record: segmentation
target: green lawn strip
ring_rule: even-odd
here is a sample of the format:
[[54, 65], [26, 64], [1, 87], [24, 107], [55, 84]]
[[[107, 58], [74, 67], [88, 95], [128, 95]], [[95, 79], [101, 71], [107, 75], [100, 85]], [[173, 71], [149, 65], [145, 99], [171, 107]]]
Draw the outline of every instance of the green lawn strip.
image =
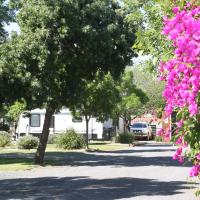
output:
[[[107, 141], [103, 142], [105, 141], [100, 142], [102, 141], [92, 141], [91, 143], [90, 141], [89, 148], [92, 150], [108, 151], [112, 151], [117, 150], [125, 149], [130, 145], [126, 144], [112, 143]], [[55, 144], [48, 144], [47, 147], [46, 152], [66, 152], [69, 150], [65, 150], [57, 148]], [[70, 149], [69, 151], [71, 151]], [[77, 151], [79, 151], [78, 149]]]
[[111, 151], [118, 150], [127, 149], [129, 145], [127, 144], [122, 144], [108, 143], [102, 144], [94, 143], [96, 144], [91, 144], [90, 143], [89, 148], [98, 150], [103, 151]]
[[[36, 167], [38, 166], [34, 164], [34, 162], [33, 158], [24, 158], [27, 156], [35, 157], [34, 156], [36, 149], [26, 150], [22, 149], [18, 149], [16, 146], [12, 145], [4, 148], [0, 148], [0, 171], [13, 171], [24, 170], [28, 170]], [[55, 165], [56, 161], [50, 160], [45, 160], [45, 162], [44, 166], [49, 165]], [[49, 151], [55, 151], [57, 150], [52, 148], [54, 147], [48, 147], [47, 153]]]
[[67, 151], [59, 148], [57, 148], [56, 144], [47, 144], [46, 152], [65, 152]]
[[[28, 170], [39, 166], [37, 165], [35, 165], [33, 159], [31, 158], [6, 158], [2, 157], [1, 159], [0, 157], [0, 171], [11, 171]], [[44, 166], [53, 165], [57, 164], [56, 163], [55, 161], [50, 160], [46, 160]]]
[[[28, 170], [36, 167], [39, 165], [35, 165], [33, 160], [35, 152], [36, 152], [36, 149], [26, 150], [19, 149], [18, 150], [16, 146], [12, 146], [4, 148], [0, 148], [0, 172], [3, 171], [9, 171]], [[127, 145], [123, 144], [119, 144], [104, 142], [93, 142], [95, 143], [90, 143], [89, 147], [93, 150], [104, 151], [113, 151], [118, 150], [125, 149], [128, 147], [128, 143]], [[52, 154], [53, 153], [57, 154], [57, 156], [61, 155], [62, 157], [63, 153], [72, 152], [70, 151], [64, 150], [56, 148], [56, 144], [49, 144], [47, 145], [46, 154], [47, 156]], [[58, 161], [50, 160], [45, 160], [45, 162], [44, 166], [49, 165], [53, 166], [56, 165]], [[25, 156], [31, 156], [32, 158], [25, 158]], [[80, 151], [84, 151], [82, 150], [77, 150]]]
[[29, 158], [0, 158], [0, 171], [11, 171], [26, 170], [31, 169], [35, 167], [33, 163], [33, 160]]
[[36, 152], [36, 149], [26, 150], [14, 148], [0, 148], [0, 155], [3, 154], [10, 154], [14, 153], [19, 154], [32, 154]]
[[[109, 142], [105, 141], [106, 142], [102, 141], [103, 142], [99, 141], [92, 141], [91, 143], [90, 141], [89, 147], [90, 149], [106, 151], [106, 150], [108, 151], [125, 149], [130, 145], [126, 144], [113, 143]], [[48, 144], [47, 147], [46, 152], [68, 152], [68, 150], [65, 150], [57, 148], [55, 144]], [[78, 149], [77, 151], [79, 151]]]

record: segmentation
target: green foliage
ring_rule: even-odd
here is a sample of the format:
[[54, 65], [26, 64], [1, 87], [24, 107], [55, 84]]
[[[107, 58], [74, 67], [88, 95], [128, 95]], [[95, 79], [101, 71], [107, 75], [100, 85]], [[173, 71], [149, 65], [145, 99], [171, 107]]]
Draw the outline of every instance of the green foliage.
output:
[[150, 0], [146, 1], [142, 0], [140, 1], [124, 0], [129, 7], [132, 11], [132, 15], [129, 16], [135, 18], [133, 13], [137, 13], [138, 25], [137, 33], [136, 34], [137, 38], [135, 43], [132, 48], [140, 55], [151, 55], [151, 58], [145, 63], [151, 71], [157, 72], [157, 68], [160, 61], [167, 61], [168, 59], [173, 57], [173, 46], [170, 41], [166, 41], [165, 36], [161, 34], [163, 27], [163, 17], [168, 15], [169, 19], [173, 14], [171, 9], [175, 6], [179, 6], [182, 9], [187, 2], [193, 2], [194, 5], [199, 5], [199, 0], [189, 1], [191, 0], [182, 0], [178, 1], [166, 0]]
[[200, 130], [200, 126], [199, 122], [200, 118], [200, 114], [195, 117], [190, 117], [187, 107], [186, 109], [179, 110], [176, 115], [177, 121], [182, 120], [184, 120], [183, 126], [179, 129], [179, 131], [176, 135], [175, 134], [173, 139], [176, 141], [184, 132], [184, 140], [189, 144], [190, 148], [190, 152], [188, 156], [189, 157], [192, 159], [194, 159], [198, 152], [199, 154], [200, 144], [200, 133], [199, 135]]
[[141, 114], [141, 109], [143, 106], [148, 100], [148, 98], [145, 93], [134, 84], [133, 79], [133, 72], [129, 70], [130, 71], [125, 71], [125, 72], [122, 76], [121, 80], [119, 81], [118, 88], [120, 93], [121, 99], [121, 101], [116, 105], [115, 114], [117, 118], [120, 117], [121, 117], [125, 120], [132, 120], [130, 119], [134, 116], [137, 116]]
[[[151, 0], [147, 1], [141, 1], [140, 3], [138, 15], [139, 15], [138, 19], [140, 19], [140, 24], [139, 22], [137, 32], [136, 34], [137, 38], [135, 44], [133, 45], [133, 49], [140, 55], [151, 55], [151, 57], [146, 63], [148, 66], [150, 70], [157, 72], [157, 68], [161, 60], [166, 60], [170, 57], [173, 56], [172, 53], [173, 47], [172, 49], [170, 41], [166, 42], [165, 38], [161, 33], [163, 26], [163, 18], [166, 14], [167, 13], [171, 12], [171, 10], [174, 4], [173, 1], [165, 0]], [[135, 5], [135, 1], [126, 0], [124, 1], [128, 1], [129, 5]], [[133, 7], [132, 12], [133, 14], [135, 11], [135, 7]]]
[[37, 147], [39, 142], [38, 138], [31, 135], [26, 135], [28, 136], [21, 137], [19, 140], [17, 144], [19, 149], [33, 149]]
[[69, 150], [74, 149], [81, 149], [85, 147], [85, 142], [84, 138], [80, 135], [79, 135], [72, 129], [70, 130], [69, 130], [65, 133], [61, 134], [60, 133], [56, 139], [56, 143], [58, 148], [67, 149]]
[[200, 195], [200, 189], [197, 189], [195, 193], [196, 197], [199, 197]]
[[95, 78], [91, 81], [84, 81], [84, 87], [82, 91], [80, 92], [79, 96], [79, 100], [77, 104], [71, 107], [72, 111], [73, 109], [74, 116], [78, 117], [77, 114], [79, 114], [80, 116], [84, 116], [86, 120], [86, 142], [87, 142], [86, 146], [88, 147], [88, 124], [91, 117], [93, 116], [97, 117], [100, 121], [103, 121], [111, 116], [116, 104], [120, 101], [120, 97], [119, 92], [112, 77], [110, 73], [106, 74], [102, 73], [99, 70], [96, 74]]
[[79, 101], [76, 105], [72, 107], [72, 110], [78, 110], [79, 115], [91, 117], [91, 116], [95, 116], [99, 118], [99, 119], [103, 121], [104, 120], [111, 115], [112, 111], [113, 110], [115, 105], [120, 99], [119, 92], [116, 87], [115, 82], [112, 77], [109, 73], [105, 75], [99, 72], [97, 72], [95, 78], [91, 81], [84, 81], [84, 87], [82, 91], [80, 92], [79, 97]]
[[19, 72], [26, 82], [30, 82], [30, 86], [25, 94], [27, 101], [31, 105], [31, 99], [35, 107], [41, 107], [50, 104], [55, 107], [73, 103], [82, 89], [82, 82], [85, 78], [90, 80], [94, 78], [96, 71], [99, 70], [106, 72], [110, 71], [112, 75], [117, 76], [122, 72], [126, 65], [130, 63], [131, 59], [134, 54], [131, 47], [135, 39], [134, 28], [134, 24], [126, 22], [125, 19], [128, 14], [117, 2], [112, 2], [107, 0], [85, 1], [80, 0], [58, 1], [42, 0], [38, 2], [37, 0], [20, 0], [13, 4], [18, 8], [17, 17], [17, 21], [21, 30], [20, 36], [14, 36], [5, 48], [3, 53], [6, 58], [5, 62], [17, 67]]
[[[9, 9], [8, 4], [9, 1], [5, 0], [0, 0], [0, 115], [4, 117], [5, 111], [4, 107], [11, 104], [18, 99], [19, 96], [24, 92], [23, 88], [21, 84], [22, 80], [19, 77], [16, 72], [17, 70], [14, 65], [13, 65], [8, 68], [7, 67], [5, 63], [6, 52], [5, 47], [9, 39], [8, 37], [8, 33], [5, 31], [4, 26], [13, 20], [14, 13], [13, 10]], [[12, 55], [11, 57], [7, 59], [8, 63], [13, 59]]]
[[8, 120], [9, 121], [14, 122], [18, 122], [19, 118], [21, 113], [25, 110], [26, 106], [25, 102], [22, 102], [16, 101], [14, 104], [9, 107], [8, 106], [6, 117]]
[[156, 114], [157, 118], [161, 119], [162, 117], [163, 112], [163, 108], [158, 108], [157, 111], [157, 116]]
[[156, 142], [163, 142], [164, 140], [162, 136], [156, 136], [155, 139]]
[[119, 135], [117, 137], [117, 142], [125, 144], [129, 144], [133, 143], [134, 139], [134, 135], [130, 133], [125, 133], [127, 132], [123, 133], [119, 133]]
[[0, 0], [0, 45], [3, 42], [5, 42], [7, 35], [6, 31], [4, 29], [5, 22], [7, 24], [11, 21], [12, 17], [12, 13], [10, 9], [9, 11], [8, 5], [6, 4], [6, 0]]
[[8, 133], [4, 131], [1, 131], [0, 134], [0, 147], [4, 147], [10, 144], [11, 142], [11, 135]]
[[133, 76], [134, 84], [139, 88], [143, 90], [148, 98], [148, 102], [142, 107], [143, 113], [148, 112], [146, 113], [150, 112], [151, 113], [160, 110], [162, 111], [165, 105], [164, 100], [162, 96], [163, 91], [165, 86], [163, 82], [159, 81], [156, 75], [148, 71], [147, 68], [139, 65], [140, 66], [134, 67], [133, 67], [132, 71], [133, 69], [134, 78]]

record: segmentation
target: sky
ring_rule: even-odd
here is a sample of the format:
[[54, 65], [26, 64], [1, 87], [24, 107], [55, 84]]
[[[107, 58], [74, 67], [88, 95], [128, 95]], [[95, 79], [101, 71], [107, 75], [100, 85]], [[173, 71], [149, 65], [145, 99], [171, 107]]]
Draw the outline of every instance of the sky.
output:
[[20, 32], [19, 25], [18, 27], [17, 23], [10, 23], [9, 25], [5, 25], [5, 29], [9, 34], [13, 31], [15, 31], [19, 33]]

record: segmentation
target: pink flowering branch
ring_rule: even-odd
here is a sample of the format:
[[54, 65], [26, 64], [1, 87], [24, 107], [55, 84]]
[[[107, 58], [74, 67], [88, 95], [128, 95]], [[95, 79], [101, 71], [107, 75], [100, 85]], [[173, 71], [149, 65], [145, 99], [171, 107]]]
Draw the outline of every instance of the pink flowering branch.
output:
[[[166, 81], [166, 86], [163, 95], [166, 100], [166, 106], [165, 110], [169, 116], [172, 112], [172, 111], [176, 109], [183, 110], [187, 109], [189, 114], [189, 118], [193, 119], [200, 114], [200, 106], [198, 100], [199, 93], [200, 89], [200, 6], [195, 5], [195, 1], [192, 1], [186, 5], [182, 11], [179, 7], [173, 7], [173, 12], [175, 16], [171, 19], [164, 17], [164, 28], [162, 34], [166, 35], [168, 40], [172, 41], [174, 49], [174, 57], [166, 62], [162, 62], [160, 65], [160, 69], [161, 75], [160, 79]], [[177, 138], [176, 144], [180, 146], [179, 147], [173, 157], [175, 159], [182, 163], [184, 159], [183, 149], [188, 147], [191, 144], [185, 141], [185, 137], [188, 131], [184, 132], [184, 120], [186, 119], [181, 119], [177, 124], [176, 134], [180, 135]], [[190, 172], [190, 176], [200, 176], [200, 152], [196, 155], [194, 165]], [[197, 151], [200, 151], [198, 148]]]

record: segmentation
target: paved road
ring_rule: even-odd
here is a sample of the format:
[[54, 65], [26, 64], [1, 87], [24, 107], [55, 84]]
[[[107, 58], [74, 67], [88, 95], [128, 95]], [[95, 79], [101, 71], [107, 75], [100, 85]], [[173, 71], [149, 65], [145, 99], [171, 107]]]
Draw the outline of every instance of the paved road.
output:
[[11, 199], [20, 199], [41, 200], [45, 199], [52, 200], [54, 199], [59, 200], [197, 200], [194, 195], [194, 188], [200, 185], [192, 183], [187, 177], [189, 167], [183, 166], [182, 168], [177, 162], [170, 160], [174, 151], [174, 147], [165, 145], [160, 145], [153, 143], [148, 144], [136, 147], [132, 147], [126, 150], [111, 152], [92, 153], [76, 152], [58, 155], [53, 153], [48, 157], [63, 161], [58, 166], [40, 167], [29, 171], [13, 173], [0, 173], [0, 199], [4, 200]]

